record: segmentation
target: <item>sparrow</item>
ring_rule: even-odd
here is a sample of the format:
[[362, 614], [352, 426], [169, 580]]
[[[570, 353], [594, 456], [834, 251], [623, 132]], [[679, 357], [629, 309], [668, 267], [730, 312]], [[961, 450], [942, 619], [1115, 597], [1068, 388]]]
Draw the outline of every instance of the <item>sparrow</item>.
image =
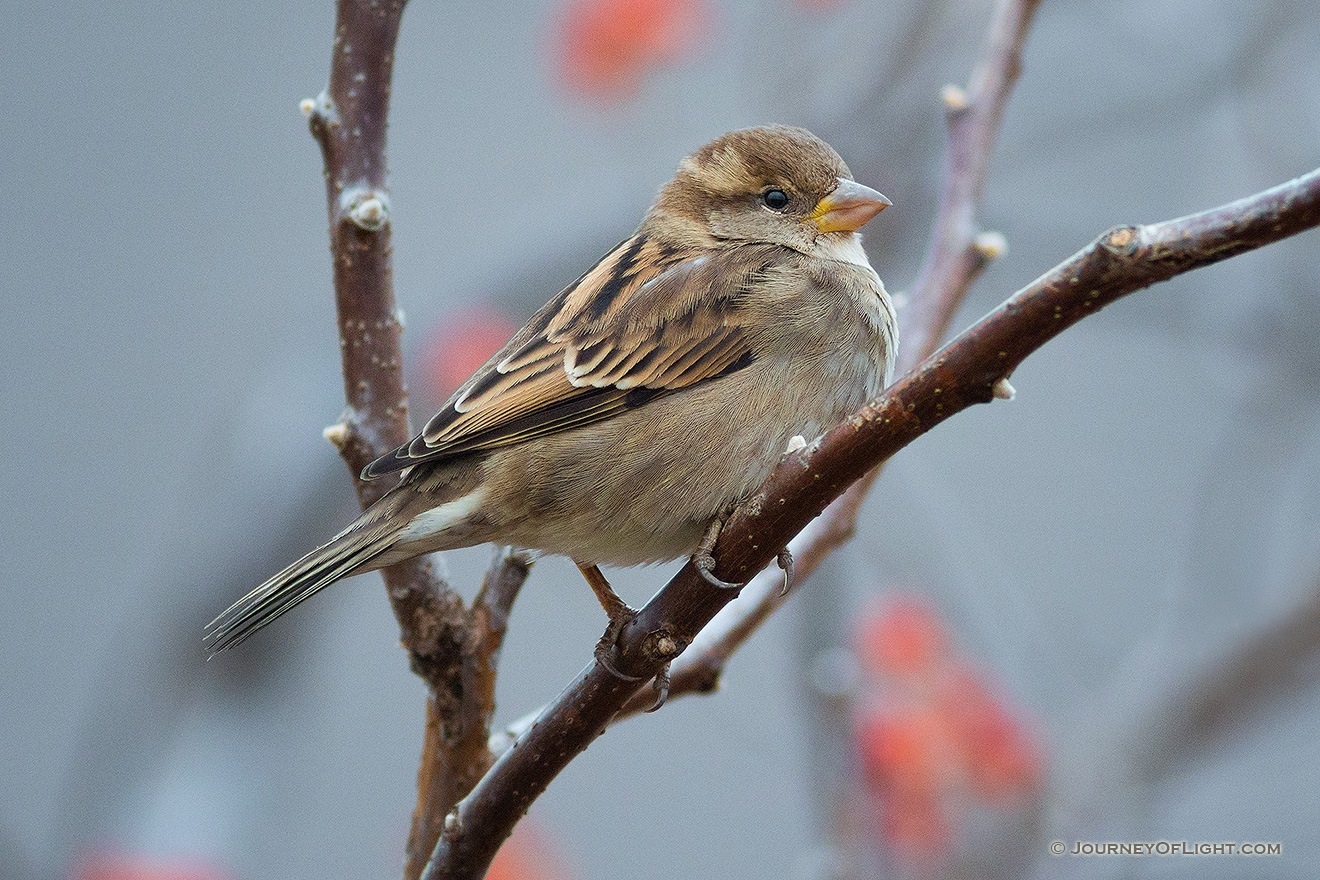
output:
[[753, 495], [791, 442], [820, 435], [879, 394], [890, 378], [898, 341], [894, 306], [861, 245], [859, 229], [891, 202], [855, 180], [831, 146], [804, 129], [774, 125], [726, 133], [681, 161], [675, 177], [662, 188], [637, 230], [549, 302], [458, 389], [413, 439], [365, 467], [364, 480], [400, 473], [398, 484], [326, 544], [301, 558], [237, 601], [207, 627], [211, 654], [230, 648], [333, 582], [423, 554], [490, 542], [570, 557], [584, 572], [618, 632], [630, 611], [613, 593], [596, 564], [630, 566], [697, 555], [698, 567], [714, 583], [710, 550], [726, 513]]

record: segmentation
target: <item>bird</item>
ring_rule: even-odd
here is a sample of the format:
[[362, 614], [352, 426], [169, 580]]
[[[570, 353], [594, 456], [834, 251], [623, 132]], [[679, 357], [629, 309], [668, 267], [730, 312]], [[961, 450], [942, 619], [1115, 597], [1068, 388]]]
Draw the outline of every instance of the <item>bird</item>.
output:
[[[891, 377], [898, 340], [894, 306], [861, 245], [860, 228], [891, 203], [878, 192], [855, 181], [845, 161], [827, 143], [803, 128], [769, 125], [728, 132], [683, 159], [634, 232], [553, 298], [465, 381], [414, 438], [365, 467], [364, 480], [399, 474], [397, 484], [332, 539], [260, 584], [208, 624], [205, 640], [212, 656], [231, 648], [335, 581], [435, 551], [491, 543], [569, 557], [582, 570], [611, 621], [596, 655], [611, 670], [607, 647], [631, 614], [600, 573], [598, 565], [632, 566], [693, 556], [705, 578], [720, 587], [710, 550], [729, 511], [752, 496], [790, 445], [820, 435], [879, 394]], [[779, 556], [789, 581], [792, 557]]]

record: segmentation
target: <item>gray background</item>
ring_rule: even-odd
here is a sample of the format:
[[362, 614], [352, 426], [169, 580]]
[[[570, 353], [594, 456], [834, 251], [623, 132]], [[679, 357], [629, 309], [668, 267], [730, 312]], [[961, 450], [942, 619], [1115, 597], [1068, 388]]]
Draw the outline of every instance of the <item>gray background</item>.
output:
[[[205, 664], [199, 630], [219, 608], [346, 521], [354, 504], [342, 466], [318, 433], [341, 409], [319, 157], [296, 105], [323, 87], [332, 25], [331, 3], [165, 6], [130, 1], [112, 4], [7, 4], [0, 67], [0, 257], [3, 267], [3, 572], [0, 583], [0, 876], [15, 879], [66, 877], [79, 856], [106, 848], [205, 858], [244, 878], [397, 877], [421, 739], [422, 687], [409, 672], [377, 577], [342, 584], [231, 656]], [[1049, 344], [1014, 376], [1019, 399], [962, 414], [897, 457], [878, 485], [854, 544], [829, 568], [848, 604], [887, 588], [929, 593], [969, 654], [1042, 724], [1055, 768], [1036, 838], [1000, 838], [990, 850], [1025, 846], [1032, 872], [1052, 876], [1296, 876], [1320, 858], [1316, 665], [1304, 637], [1285, 669], [1260, 677], [1260, 697], [1205, 738], [1178, 739], [1152, 770], [1150, 718], [1206, 669], [1312, 599], [1320, 572], [1320, 239], [1313, 233], [1135, 295]], [[636, 100], [602, 109], [557, 88], [549, 48], [555, 14], [540, 4], [413, 4], [404, 17], [390, 134], [397, 286], [415, 356], [430, 327], [479, 300], [522, 319], [630, 229], [682, 156], [724, 130], [771, 120], [810, 126], [896, 204], [867, 228], [868, 252], [893, 291], [911, 284], [933, 213], [943, 135], [936, 95], [945, 81], [965, 82], [991, 3], [853, 2], [816, 14], [788, 2], [722, 2], [701, 52], [646, 82]], [[1320, 9], [1314, 1], [1058, 0], [1044, 4], [997, 153], [984, 218], [1011, 243], [957, 318], [961, 327], [1113, 223], [1167, 219], [1270, 186], [1320, 165]], [[580, 877], [813, 877], [817, 839], [798, 652], [827, 640], [805, 620], [813, 582], [735, 660], [719, 697], [677, 701], [657, 715], [615, 727], [567, 770], [532, 812]], [[513, 616], [498, 698], [505, 721], [550, 699], [588, 659], [604, 618], [570, 565], [541, 562]], [[1281, 840], [1281, 859], [1048, 859], [1042, 839]], [[624, 597], [641, 602], [669, 570], [613, 573]], [[470, 592], [488, 556], [482, 548], [449, 559], [454, 582]]]

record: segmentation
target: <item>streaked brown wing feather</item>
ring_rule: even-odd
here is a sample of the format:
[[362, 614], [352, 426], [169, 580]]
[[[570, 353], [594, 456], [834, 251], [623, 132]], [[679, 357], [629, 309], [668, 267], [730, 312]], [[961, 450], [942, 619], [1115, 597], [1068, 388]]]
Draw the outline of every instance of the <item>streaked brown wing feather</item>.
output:
[[616, 247], [580, 279], [549, 302], [509, 342], [466, 381], [414, 439], [366, 468], [364, 477], [371, 478], [422, 462], [502, 447], [603, 420], [657, 397], [747, 366], [755, 355], [739, 302], [752, 278], [775, 258], [774, 246], [749, 246], [717, 253], [689, 251], [651, 241], [640, 233]]

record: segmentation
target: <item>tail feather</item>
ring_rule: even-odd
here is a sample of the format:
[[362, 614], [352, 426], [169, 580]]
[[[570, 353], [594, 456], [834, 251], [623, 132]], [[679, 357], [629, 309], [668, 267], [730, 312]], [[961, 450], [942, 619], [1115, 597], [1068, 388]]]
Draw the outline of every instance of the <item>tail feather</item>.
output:
[[396, 536], [395, 530], [384, 530], [367, 526], [347, 530], [325, 545], [307, 554], [260, 585], [237, 601], [207, 625], [205, 639], [210, 657], [239, 644], [263, 627], [332, 583], [348, 575], [374, 568], [368, 564], [391, 547]]

